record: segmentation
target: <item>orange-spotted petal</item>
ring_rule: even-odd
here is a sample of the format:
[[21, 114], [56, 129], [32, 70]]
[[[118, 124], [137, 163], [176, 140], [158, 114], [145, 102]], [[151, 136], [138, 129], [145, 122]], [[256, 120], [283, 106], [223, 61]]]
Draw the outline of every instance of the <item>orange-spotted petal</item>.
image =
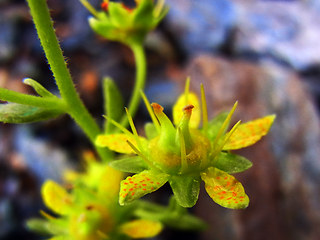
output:
[[62, 214], [62, 215], [68, 213], [72, 206], [72, 198], [64, 188], [55, 182], [50, 180], [47, 180], [43, 185], [41, 191], [43, 200], [47, 207], [54, 211], [55, 213]]
[[214, 202], [224, 207], [234, 209], [239, 209], [246, 208], [249, 203], [249, 199], [245, 192], [243, 187], [241, 183], [237, 179], [230, 175], [225, 172], [213, 167], [209, 167], [205, 172], [201, 173], [201, 178], [205, 183], [205, 187], [207, 192]]
[[189, 124], [190, 128], [196, 128], [199, 126], [201, 118], [201, 107], [197, 95], [191, 92], [189, 92], [181, 95], [180, 96], [173, 107], [173, 121], [176, 126], [178, 125], [183, 115], [183, 110], [185, 106], [189, 105], [193, 105], [194, 107]]
[[238, 127], [223, 147], [223, 150], [233, 150], [243, 148], [252, 145], [258, 141], [269, 132], [271, 126], [274, 121], [275, 117], [275, 115], [270, 115], [263, 118], [261, 118], [245, 123], [239, 125]]
[[[119, 153], [123, 153], [128, 154], [135, 153], [134, 151], [128, 143], [128, 141], [132, 143], [136, 148], [138, 146], [136, 139], [133, 135], [129, 135], [120, 133], [119, 134], [115, 134], [99, 135], [96, 139], [96, 145], [102, 147], [108, 147], [109, 149]], [[140, 137], [138, 138], [142, 140], [143, 142], [144, 138]]]
[[169, 175], [164, 173], [161, 173], [150, 170], [145, 170], [145, 171], [127, 178], [121, 182], [121, 184], [119, 196], [119, 201], [120, 205], [123, 205], [132, 201], [138, 199], [147, 194], [157, 190], [158, 189], [162, 186], [168, 181]]
[[142, 219], [137, 219], [139, 220], [134, 220], [126, 223], [121, 226], [120, 228], [122, 233], [123, 233], [134, 239], [139, 238], [150, 238], [155, 236], [159, 234], [163, 228], [161, 223], [157, 221], [146, 220]]

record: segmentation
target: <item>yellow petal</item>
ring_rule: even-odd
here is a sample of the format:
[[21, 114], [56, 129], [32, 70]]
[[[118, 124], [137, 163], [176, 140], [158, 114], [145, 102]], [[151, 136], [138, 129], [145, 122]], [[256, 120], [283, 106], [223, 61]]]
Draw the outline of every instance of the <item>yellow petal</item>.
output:
[[199, 125], [201, 118], [201, 107], [198, 98], [194, 93], [190, 92], [186, 93], [188, 94], [183, 93], [185, 94], [180, 95], [173, 108], [173, 120], [176, 127], [179, 123], [183, 115], [183, 108], [188, 105], [193, 105], [194, 107], [189, 124], [190, 128], [197, 128]]
[[275, 118], [275, 115], [270, 115], [263, 118], [258, 119], [242, 124], [241, 123], [223, 147], [223, 150], [234, 150], [246, 147], [252, 145], [258, 141], [269, 132], [271, 126]]
[[48, 180], [43, 184], [41, 192], [42, 192], [42, 197], [46, 206], [55, 212], [59, 214], [64, 214], [68, 213], [72, 206], [72, 198], [67, 192], [64, 188], [55, 182], [50, 180]]
[[168, 174], [157, 172], [150, 170], [146, 170], [127, 178], [121, 182], [119, 197], [119, 201], [120, 205], [124, 205], [142, 197], [147, 194], [155, 191], [165, 184], [169, 178]]
[[120, 187], [120, 183], [123, 178], [123, 173], [108, 166], [107, 166], [103, 172], [103, 173], [99, 182], [99, 193], [105, 194], [104, 193], [108, 194], [108, 196], [113, 197], [118, 196]]
[[246, 208], [249, 203], [249, 199], [245, 192], [243, 187], [241, 183], [237, 179], [230, 175], [225, 172], [213, 167], [209, 167], [205, 172], [201, 173], [201, 177], [205, 184], [205, 188], [207, 192], [214, 202], [224, 207], [234, 209], [239, 209]]
[[111, 150], [115, 151], [116, 152], [128, 154], [135, 153], [128, 143], [127, 141], [130, 141], [133, 145], [137, 147], [137, 143], [135, 138], [132, 134], [132, 136], [125, 134], [109, 134], [107, 135], [99, 135], [96, 139], [96, 145], [102, 147], [107, 147]]
[[132, 238], [149, 238], [153, 237], [157, 235], [161, 232], [162, 228], [162, 224], [160, 222], [147, 220], [139, 219], [141, 220], [134, 220], [124, 224], [121, 227], [121, 232], [127, 235]]

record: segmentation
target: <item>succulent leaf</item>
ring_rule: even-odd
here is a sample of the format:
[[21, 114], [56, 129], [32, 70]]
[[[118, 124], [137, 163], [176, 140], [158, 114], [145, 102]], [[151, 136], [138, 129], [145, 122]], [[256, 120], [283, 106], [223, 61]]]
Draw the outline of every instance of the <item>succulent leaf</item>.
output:
[[200, 187], [200, 177], [192, 176], [172, 176], [169, 181], [171, 187], [178, 204], [183, 207], [189, 208], [194, 206], [198, 198]]
[[230, 174], [242, 172], [248, 169], [252, 166], [252, 163], [247, 159], [246, 158], [239, 155], [234, 154], [225, 152], [221, 152], [214, 161], [214, 167], [215, 167], [221, 170]]

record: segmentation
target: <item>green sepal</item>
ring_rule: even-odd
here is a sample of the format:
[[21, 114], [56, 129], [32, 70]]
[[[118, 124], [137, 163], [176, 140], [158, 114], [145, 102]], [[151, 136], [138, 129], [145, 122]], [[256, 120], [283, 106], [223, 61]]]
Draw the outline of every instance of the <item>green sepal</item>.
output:
[[113, 161], [110, 162], [109, 165], [110, 166], [115, 169], [123, 172], [134, 173], [138, 173], [148, 169], [148, 166], [143, 159], [142, 159], [138, 156], [134, 156], [136, 157], [128, 157]]
[[23, 81], [23, 83], [32, 87], [35, 91], [37, 93], [41, 96], [44, 97], [57, 97], [54, 95], [41, 85], [41, 84], [34, 80], [30, 78], [25, 78]]
[[9, 123], [13, 123], [17, 124], [22, 123], [28, 123], [41, 121], [50, 119], [55, 118], [64, 113], [64, 111], [56, 109], [48, 109], [32, 106], [15, 103], [6, 103], [4, 104], [0, 104], [0, 122]]
[[149, 122], [150, 123], [146, 123], [144, 126], [145, 133], [148, 140], [150, 140], [156, 137], [157, 135], [158, 137], [158, 133], [156, 128], [154, 124]]
[[172, 176], [169, 181], [171, 187], [178, 204], [183, 207], [189, 208], [194, 206], [198, 198], [199, 193], [200, 189], [200, 177], [192, 176]]
[[143, 0], [145, 1], [140, 1], [140, 2], [134, 12], [134, 16], [133, 20], [134, 22], [134, 26], [138, 28], [150, 28], [150, 29], [154, 27], [154, 18], [153, 14], [154, 6], [153, 0]]
[[122, 3], [109, 1], [108, 7], [109, 19], [114, 26], [115, 27], [123, 29], [124, 28], [128, 28], [132, 22], [131, 15], [128, 10], [124, 8]]
[[[214, 140], [223, 124], [228, 115], [229, 112], [223, 112], [219, 114], [214, 118], [210, 121], [209, 120], [208, 125], [207, 132], [205, 133], [210, 140]], [[228, 127], [227, 125], [226, 130]]]
[[216, 158], [214, 161], [214, 167], [215, 167], [221, 170], [230, 174], [242, 172], [252, 167], [252, 162], [248, 160], [248, 159], [244, 157], [239, 155], [226, 152], [221, 152]]
[[30, 218], [26, 223], [26, 227], [30, 230], [42, 235], [49, 234], [51, 233], [50, 228], [51, 223], [47, 220], [42, 219], [38, 218]]
[[167, 207], [156, 204], [149, 201], [138, 200], [137, 203], [138, 203], [135, 207], [135, 213], [134, 211], [135, 216], [141, 218], [156, 221], [160, 221], [165, 225], [177, 229], [184, 230], [201, 231], [207, 228], [207, 224], [202, 220], [190, 214], [187, 209], [177, 204], [176, 197], [172, 196]]
[[29, 230], [39, 233], [37, 234], [45, 235], [58, 234], [62, 234], [66, 233], [67, 222], [63, 219], [53, 219], [47, 220], [39, 218], [31, 218], [26, 222], [26, 226]]
[[119, 38], [120, 37], [121, 38], [125, 37], [125, 34], [120, 31], [121, 30], [117, 31], [116, 30], [113, 25], [112, 27], [111, 22], [104, 20], [108, 18], [103, 19], [99, 18], [99, 19], [92, 17], [91, 16], [88, 20], [90, 26], [93, 30], [93, 31], [102, 36], [110, 40], [115, 41], [120, 41]]
[[[112, 79], [106, 76], [103, 80], [103, 85], [104, 103], [104, 107], [106, 115], [110, 118], [116, 121], [118, 121], [121, 117], [124, 112], [124, 101], [121, 93], [116, 85]], [[105, 132], [108, 133], [112, 133], [115, 128], [115, 127], [110, 121], [106, 120], [105, 120]]]

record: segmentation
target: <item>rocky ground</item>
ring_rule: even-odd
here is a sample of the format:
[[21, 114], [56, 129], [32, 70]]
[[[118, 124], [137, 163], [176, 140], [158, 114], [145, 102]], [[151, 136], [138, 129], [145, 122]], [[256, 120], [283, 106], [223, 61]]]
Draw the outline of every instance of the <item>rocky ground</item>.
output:
[[[319, 103], [320, 99], [320, 47], [317, 40], [320, 35], [320, 5], [318, 0], [262, 0], [258, 1], [220, 0], [167, 0], [170, 12], [160, 27], [147, 38], [146, 45], [149, 71], [146, 93], [152, 101], [162, 103], [168, 113], [173, 102], [183, 87], [186, 76], [191, 76], [193, 90], [199, 93], [199, 83], [204, 83], [209, 103], [210, 117], [222, 110], [229, 109], [236, 99], [240, 102], [234, 118], [245, 121], [276, 112], [277, 118], [269, 136], [256, 145], [241, 152], [255, 163], [250, 170], [237, 176], [243, 184], [251, 200], [249, 208], [241, 211], [232, 211], [216, 206], [206, 194], [200, 195], [200, 200], [192, 211], [206, 220], [211, 227], [203, 233], [183, 233], [167, 230], [157, 239], [193, 239], [210, 240], [214, 239], [247, 240], [279, 239], [319, 240], [320, 208], [320, 159]], [[55, 120], [40, 123], [16, 126], [7, 124], [0, 124], [0, 239], [41, 239], [24, 230], [24, 221], [35, 214], [43, 207], [39, 194], [41, 183], [48, 178], [59, 180], [63, 169], [76, 166], [83, 150], [91, 146], [69, 117], [61, 117]], [[108, 75], [114, 78], [127, 99], [134, 81], [134, 60], [129, 49], [119, 44], [107, 41], [93, 34], [87, 23], [88, 13], [77, 0], [48, 0], [59, 38], [77, 87], [84, 101], [94, 116], [101, 119], [102, 111], [101, 78]], [[0, 86], [22, 92], [32, 91], [23, 85], [21, 80], [26, 77], [34, 78], [48, 88], [56, 92], [56, 87], [40, 46], [25, 1], [21, 0], [0, 0]], [[142, 107], [136, 121], [144, 122], [147, 114]], [[100, 1], [94, 0], [94, 4], [98, 7]]]

